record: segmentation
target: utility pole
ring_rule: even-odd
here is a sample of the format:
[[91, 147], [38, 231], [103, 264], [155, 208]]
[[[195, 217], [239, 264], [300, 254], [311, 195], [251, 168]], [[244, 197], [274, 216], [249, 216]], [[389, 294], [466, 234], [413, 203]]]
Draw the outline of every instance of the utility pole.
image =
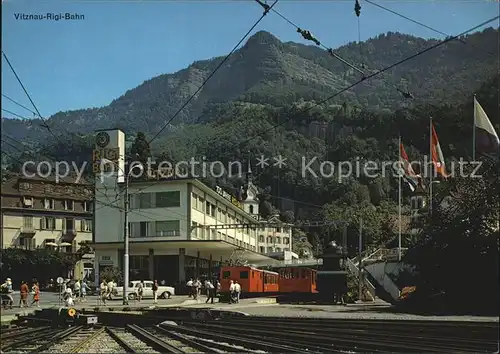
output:
[[123, 292], [123, 305], [128, 305], [128, 297], [129, 275], [129, 227], [128, 223], [129, 201], [129, 176], [127, 175], [125, 176], [124, 213], [124, 268], [123, 266], [124, 272], [123, 277], [124, 281]]
[[359, 259], [358, 264], [358, 278], [359, 282], [358, 293], [358, 300], [362, 300], [362, 290], [363, 286], [362, 281], [362, 238], [363, 222], [362, 218], [360, 218], [359, 227], [359, 240], [358, 255]]

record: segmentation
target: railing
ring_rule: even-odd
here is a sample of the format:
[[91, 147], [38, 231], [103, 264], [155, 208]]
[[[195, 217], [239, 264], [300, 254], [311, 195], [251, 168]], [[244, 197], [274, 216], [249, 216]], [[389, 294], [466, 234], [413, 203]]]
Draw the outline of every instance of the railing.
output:
[[130, 238], [142, 238], [161, 237], [173, 237], [182, 235], [180, 230], [169, 230], [167, 231], [160, 231], [156, 233], [152, 234], [143, 235], [137, 234], [130, 234]]
[[290, 264], [317, 265], [322, 265], [323, 263], [323, 259], [291, 259], [289, 260], [284, 260], [285, 265], [286, 264]]
[[22, 227], [21, 225], [20, 232], [23, 234], [33, 234], [37, 232], [33, 226], [34, 225], [23, 225]]

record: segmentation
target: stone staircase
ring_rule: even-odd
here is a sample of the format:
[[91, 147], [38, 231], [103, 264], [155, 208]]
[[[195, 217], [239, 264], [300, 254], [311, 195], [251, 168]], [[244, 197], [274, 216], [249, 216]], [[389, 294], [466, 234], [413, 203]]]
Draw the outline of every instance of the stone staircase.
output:
[[[357, 278], [359, 277], [359, 263], [361, 259], [363, 270], [363, 280], [373, 298], [378, 297], [387, 302], [394, 303], [399, 296], [399, 289], [389, 276], [386, 273], [386, 262], [393, 262], [398, 260], [398, 249], [379, 248], [374, 251], [372, 250], [368, 250], [364, 252], [359, 256], [347, 260], [347, 270]], [[406, 249], [402, 249], [402, 253], [406, 251]]]

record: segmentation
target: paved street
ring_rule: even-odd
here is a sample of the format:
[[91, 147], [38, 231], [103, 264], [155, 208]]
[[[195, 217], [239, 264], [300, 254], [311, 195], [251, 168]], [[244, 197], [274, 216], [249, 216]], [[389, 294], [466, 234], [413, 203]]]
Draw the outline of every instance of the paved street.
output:
[[[122, 307], [122, 299], [108, 300], [105, 305], [100, 301], [97, 296], [88, 296], [84, 302], [77, 302], [75, 307], [79, 308], [84, 307], [94, 307], [98, 306], [117, 307]], [[59, 300], [59, 293], [45, 292], [40, 294], [40, 308], [49, 308], [62, 305], [62, 301]], [[14, 309], [1, 309], [1, 316], [11, 316], [35, 310], [38, 307], [20, 308], [19, 305], [19, 294], [14, 294]], [[174, 296], [170, 299], [158, 299], [158, 303], [157, 306], [165, 306], [180, 305], [191, 298], [187, 296]], [[130, 307], [145, 307], [154, 305], [153, 299], [147, 299], [140, 301], [129, 301]], [[205, 297], [201, 295], [200, 299], [204, 302]], [[31, 296], [28, 303], [29, 305], [31, 302]]]

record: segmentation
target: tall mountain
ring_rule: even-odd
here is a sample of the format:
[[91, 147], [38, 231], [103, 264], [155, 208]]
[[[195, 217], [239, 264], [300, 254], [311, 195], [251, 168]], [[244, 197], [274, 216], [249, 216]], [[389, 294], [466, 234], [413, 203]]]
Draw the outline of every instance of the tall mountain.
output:
[[[318, 100], [326, 97], [360, 79], [361, 75], [318, 47], [289, 42], [284, 43], [268, 32], [260, 31], [248, 39], [247, 43], [234, 54], [177, 117], [167, 131], [174, 129], [176, 124], [212, 120], [203, 112], [207, 106], [232, 101], [238, 101], [267, 104], [278, 106], [300, 100]], [[354, 106], [376, 110], [400, 108], [403, 101], [400, 91], [411, 91], [419, 102], [425, 101], [438, 104], [462, 101], [486, 80], [496, 73], [498, 66], [498, 30], [488, 29], [462, 38], [463, 42], [452, 41], [413, 59], [357, 86], [331, 101], [338, 104], [346, 102]], [[57, 113], [48, 119], [48, 124], [55, 133], [65, 132], [87, 134], [102, 128], [119, 127], [128, 132], [140, 131], [155, 133], [183, 104], [198, 88], [224, 58], [219, 57], [211, 59], [198, 61], [175, 73], [157, 76], [128, 91], [105, 107], [62, 112]], [[397, 62], [435, 44], [437, 40], [427, 40], [403, 34], [388, 32], [362, 43], [351, 43], [337, 49], [336, 53], [363, 70], [368, 74]], [[42, 141], [50, 136], [39, 120], [26, 121], [2, 118], [4, 133], [18, 140], [31, 141]]]

